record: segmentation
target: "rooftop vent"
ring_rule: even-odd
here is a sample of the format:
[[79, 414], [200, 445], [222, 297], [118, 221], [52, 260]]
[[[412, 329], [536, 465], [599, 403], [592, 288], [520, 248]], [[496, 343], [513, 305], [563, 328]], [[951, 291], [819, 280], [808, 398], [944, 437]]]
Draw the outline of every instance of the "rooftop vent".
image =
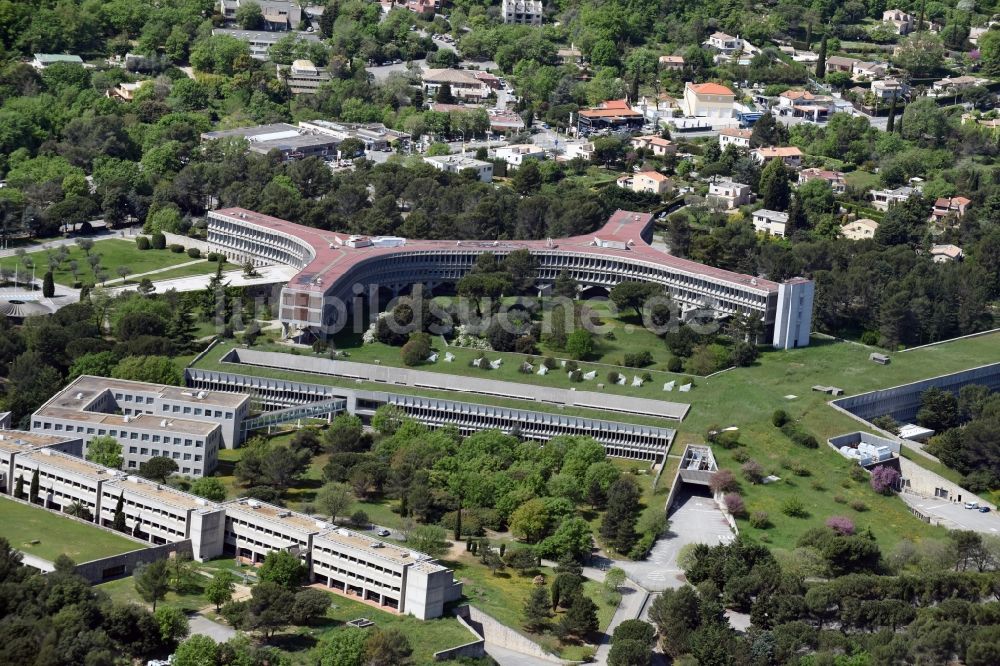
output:
[[79, 400], [83, 399], [83, 393], [81, 392], [77, 392], [75, 396], [76, 399]]
[[199, 391], [196, 396], [197, 399], [202, 400], [208, 395], [205, 391]]
[[51, 456], [52, 452], [50, 449], [42, 449], [42, 454], [47, 456]]
[[124, 423], [129, 423], [130, 421], [130, 416], [128, 415], [124, 415], [123, 420]]
[[167, 420], [165, 419], [161, 419], [160, 423], [160, 427], [164, 429], [167, 425]]

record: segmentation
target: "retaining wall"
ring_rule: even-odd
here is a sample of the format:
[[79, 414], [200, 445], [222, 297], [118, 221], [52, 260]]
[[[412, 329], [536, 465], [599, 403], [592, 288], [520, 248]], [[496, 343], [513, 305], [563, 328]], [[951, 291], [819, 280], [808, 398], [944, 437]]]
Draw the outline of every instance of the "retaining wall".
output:
[[996, 505], [981, 498], [974, 493], [915, 463], [905, 458], [898, 458], [904, 490], [928, 498], [933, 498], [952, 502], [977, 500], [982, 505], [990, 506], [993, 510], [997, 509]]
[[478, 639], [468, 643], [433, 653], [436, 661], [444, 661], [456, 659], [461, 657], [482, 658], [486, 656], [485, 647], [485, 640], [466, 620], [458, 610], [465, 607], [461, 607], [455, 611], [456, 620]]
[[120, 577], [131, 575], [139, 564], [144, 564], [171, 557], [183, 555], [193, 556], [192, 542], [189, 538], [182, 541], [150, 547], [102, 558], [77, 565], [75, 572], [93, 584]]
[[455, 614], [467, 621], [467, 625], [479, 626], [479, 632], [486, 642], [539, 659], [562, 665], [565, 661], [547, 652], [538, 644], [514, 630], [502, 624], [491, 616], [477, 608], [466, 605], [456, 609]]

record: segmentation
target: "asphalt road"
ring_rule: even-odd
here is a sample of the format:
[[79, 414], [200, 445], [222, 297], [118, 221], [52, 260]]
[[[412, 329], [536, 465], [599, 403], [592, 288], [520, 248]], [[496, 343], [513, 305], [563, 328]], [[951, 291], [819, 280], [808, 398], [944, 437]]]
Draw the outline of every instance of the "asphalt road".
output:
[[903, 493], [899, 496], [908, 505], [931, 517], [948, 529], [963, 530], [971, 530], [987, 534], [1000, 534], [1000, 515], [995, 511], [981, 513], [977, 510], [966, 509], [962, 503], [950, 502], [945, 500], [924, 498], [908, 493]]

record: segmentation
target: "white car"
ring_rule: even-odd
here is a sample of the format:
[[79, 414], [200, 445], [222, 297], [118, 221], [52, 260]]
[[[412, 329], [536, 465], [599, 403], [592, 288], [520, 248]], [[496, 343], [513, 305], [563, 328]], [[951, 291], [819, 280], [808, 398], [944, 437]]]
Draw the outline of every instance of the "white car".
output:
[[391, 532], [387, 529], [383, 528], [379, 528], [376, 533], [378, 537], [387, 537], [391, 535]]
[[970, 502], [966, 502], [964, 505], [965, 508], [971, 510], [980, 508], [977, 501], [972, 501]]

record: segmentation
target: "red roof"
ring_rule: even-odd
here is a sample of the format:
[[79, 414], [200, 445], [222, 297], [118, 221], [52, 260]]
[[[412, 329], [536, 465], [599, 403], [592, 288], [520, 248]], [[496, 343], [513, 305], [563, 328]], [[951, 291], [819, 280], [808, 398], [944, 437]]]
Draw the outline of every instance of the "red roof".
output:
[[703, 83], [701, 84], [688, 84], [688, 87], [698, 94], [731, 96], [735, 96], [734, 92], [727, 87], [716, 83]]
[[[619, 210], [612, 214], [607, 223], [594, 233], [561, 239], [494, 241], [466, 240], [406, 240], [402, 246], [351, 248], [343, 245], [350, 234], [337, 233], [297, 224], [241, 208], [228, 208], [212, 211], [238, 224], [251, 224], [292, 236], [310, 248], [312, 259], [288, 284], [297, 290], [324, 293], [352, 268], [374, 257], [431, 250], [476, 250], [484, 252], [498, 250], [528, 249], [539, 252], [586, 254], [644, 262], [696, 276], [708, 276], [764, 292], [775, 292], [779, 286], [776, 282], [709, 266], [671, 255], [648, 244], [641, 237], [652, 222], [652, 214]], [[604, 241], [617, 241], [624, 245], [631, 241], [627, 250], [594, 245], [595, 236]]]

